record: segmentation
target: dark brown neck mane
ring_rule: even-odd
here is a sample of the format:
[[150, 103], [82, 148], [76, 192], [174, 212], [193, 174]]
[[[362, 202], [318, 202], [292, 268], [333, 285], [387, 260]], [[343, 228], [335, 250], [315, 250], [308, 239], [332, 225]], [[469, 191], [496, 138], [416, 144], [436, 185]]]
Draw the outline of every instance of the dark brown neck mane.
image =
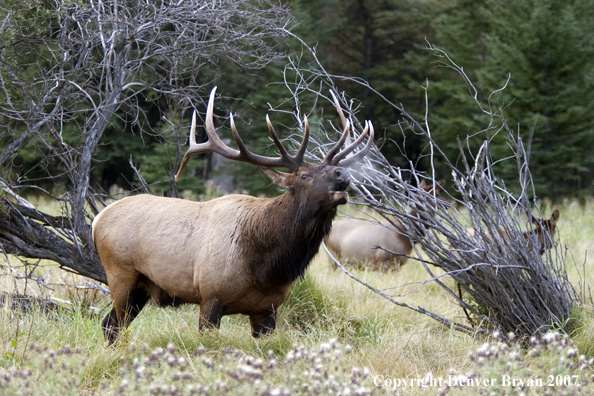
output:
[[251, 232], [240, 243], [245, 244], [245, 252], [253, 251], [258, 252], [259, 262], [251, 262], [256, 283], [269, 287], [288, 284], [303, 276], [307, 267], [318, 251], [323, 239], [330, 231], [332, 221], [336, 214], [336, 207], [329, 206], [323, 207], [317, 203], [309, 202], [288, 192], [280, 196], [272, 199], [267, 204], [257, 208], [261, 211], [258, 216], [250, 216], [251, 225], [245, 228]]

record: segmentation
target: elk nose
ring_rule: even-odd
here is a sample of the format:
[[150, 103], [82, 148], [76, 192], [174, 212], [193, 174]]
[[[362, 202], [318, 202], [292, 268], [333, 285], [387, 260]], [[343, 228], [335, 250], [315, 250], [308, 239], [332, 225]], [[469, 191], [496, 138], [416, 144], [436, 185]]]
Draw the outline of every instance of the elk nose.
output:
[[341, 168], [336, 168], [334, 171], [334, 180], [333, 184], [336, 188], [336, 190], [346, 190], [350, 184], [350, 174], [347, 169]]
[[348, 170], [341, 168], [336, 168], [335, 171], [335, 179], [344, 180], [350, 180], [350, 174], [348, 171]]

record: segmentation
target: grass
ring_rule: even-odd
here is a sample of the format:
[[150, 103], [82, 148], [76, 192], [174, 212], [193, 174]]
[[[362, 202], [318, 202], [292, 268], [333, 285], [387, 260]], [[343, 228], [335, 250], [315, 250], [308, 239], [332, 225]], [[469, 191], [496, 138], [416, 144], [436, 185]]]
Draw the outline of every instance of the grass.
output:
[[[131, 325], [115, 348], [105, 345], [100, 328], [101, 317], [109, 308], [109, 298], [96, 290], [81, 290], [65, 284], [80, 284], [82, 280], [53, 268], [45, 280], [54, 290], [12, 278], [7, 263], [2, 262], [4, 275], [0, 276], [0, 291], [36, 294], [72, 302], [54, 314], [35, 307], [27, 312], [5, 308], [0, 309], [0, 394], [62, 395], [145, 394], [219, 394], [252, 395], [277, 394], [399, 394], [411, 395], [444, 394], [462, 395], [487, 394], [588, 394], [592, 392], [590, 359], [594, 356], [594, 312], [590, 304], [574, 309], [575, 331], [567, 337], [547, 334], [547, 340], [536, 340], [526, 349], [496, 339], [484, 340], [451, 331], [430, 318], [393, 305], [331, 267], [323, 253], [313, 260], [304, 280], [295, 283], [288, 299], [279, 311], [278, 326], [274, 334], [258, 340], [252, 339], [247, 316], [224, 316], [220, 331], [198, 332], [198, 306], [184, 306], [178, 309], [158, 309], [149, 305]], [[594, 275], [587, 271], [594, 260], [587, 254], [594, 232], [594, 201], [588, 200], [583, 205], [570, 201], [557, 206], [561, 212], [559, 224], [561, 240], [578, 264], [568, 267], [570, 278], [577, 287], [594, 285]], [[415, 306], [420, 305], [449, 318], [462, 319], [463, 314], [452, 300], [432, 282], [407, 295], [413, 286], [398, 289], [398, 300]], [[352, 270], [358, 277], [380, 289], [422, 281], [429, 278], [420, 264], [409, 261], [400, 271], [382, 272]], [[52, 264], [41, 261], [37, 270], [38, 276], [45, 276]], [[495, 380], [495, 384], [469, 386], [470, 381]], [[446, 386], [448, 378], [466, 386]], [[15, 258], [9, 258], [14, 271], [20, 271]], [[506, 378], [518, 380], [516, 386], [505, 384]], [[566, 381], [575, 379], [578, 375], [581, 387]], [[550, 213], [550, 204], [542, 212]]]

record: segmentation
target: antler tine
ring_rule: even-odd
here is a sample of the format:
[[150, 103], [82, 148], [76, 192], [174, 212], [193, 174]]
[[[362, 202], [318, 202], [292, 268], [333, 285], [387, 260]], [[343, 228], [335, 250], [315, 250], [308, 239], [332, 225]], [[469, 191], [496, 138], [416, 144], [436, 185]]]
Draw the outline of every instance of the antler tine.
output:
[[308, 121], [307, 116], [304, 116], [304, 125], [303, 138], [301, 144], [295, 157], [295, 159], [298, 163], [303, 164], [304, 162], [304, 155], [305, 155], [309, 139], [309, 125]]
[[341, 137], [335, 145], [324, 157], [323, 163], [332, 164], [334, 156], [338, 153], [345, 142], [349, 138], [350, 132], [350, 123], [345, 117], [338, 99], [334, 93], [330, 91], [332, 97], [336, 108], [343, 126], [344, 131]]
[[340, 118], [343, 126], [345, 125], [345, 121], [346, 119], [342, 110], [340, 103], [338, 99], [332, 90], [330, 92], [334, 102], [336, 108]]
[[[183, 158], [177, 173], [175, 177], [175, 181], [178, 182], [184, 172], [188, 162], [191, 156], [186, 151], [186, 153]], [[196, 113], [195, 110], [193, 114], [190, 135], [190, 146], [195, 143], [195, 139], [196, 117]]]
[[189, 141], [190, 146], [183, 158], [175, 178], [176, 182], [180, 179], [185, 169], [190, 158], [195, 155], [207, 152], [215, 152], [227, 158], [233, 159], [239, 156], [240, 152], [229, 147], [224, 144], [219, 137], [216, 132], [213, 119], [214, 107], [214, 99], [217, 87], [214, 87], [211, 91], [207, 107], [207, 112], [205, 122], [205, 127], [208, 138], [208, 141], [197, 145], [195, 136], [196, 122], [196, 111], [193, 112], [192, 124], [190, 132]]
[[[350, 145], [337, 155], [334, 159], [333, 164], [338, 166], [347, 167], [358, 160], [366, 155], [369, 151], [374, 140], [374, 129], [371, 121], [365, 121], [365, 126], [364, 130], [358, 138]], [[365, 146], [358, 152], [349, 158], [345, 158], [348, 154], [354, 150], [365, 138], [369, 133], [369, 139]]]
[[281, 157], [290, 157], [290, 156], [280, 141], [272, 125], [268, 115], [266, 115], [266, 120], [269, 133], [274, 143], [277, 147], [278, 148], [281, 155]]

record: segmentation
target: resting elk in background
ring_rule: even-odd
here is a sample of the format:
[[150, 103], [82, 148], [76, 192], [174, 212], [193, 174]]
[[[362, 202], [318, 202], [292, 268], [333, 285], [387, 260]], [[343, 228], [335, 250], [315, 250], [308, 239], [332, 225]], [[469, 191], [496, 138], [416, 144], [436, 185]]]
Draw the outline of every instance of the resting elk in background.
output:
[[[346, 218], [334, 221], [330, 234], [326, 237], [325, 242], [328, 249], [340, 259], [346, 263], [383, 271], [399, 267], [405, 263], [412, 250], [411, 240], [397, 230], [404, 227], [401, 222], [394, 218], [390, 221], [384, 218], [377, 222], [358, 219], [350, 219]], [[428, 193], [432, 193], [434, 189], [433, 185], [428, 186], [422, 181], [419, 187]], [[435, 187], [435, 198], [441, 200], [439, 193], [445, 182], [441, 181]], [[418, 207], [410, 212], [411, 216], [415, 217], [422, 208]]]
[[[276, 198], [260, 198], [244, 195], [229, 195], [206, 202], [193, 202], [181, 199], [141, 195], [124, 198], [105, 208], [93, 221], [93, 239], [105, 270], [114, 306], [102, 321], [104, 335], [111, 344], [116, 340], [121, 330], [130, 324], [150, 298], [159, 306], [189, 303], [200, 304], [199, 328], [219, 326], [222, 315], [239, 314], [249, 315], [253, 336], [257, 337], [275, 329], [276, 311], [288, 295], [292, 282], [302, 275], [329, 231], [338, 206], [347, 203], [350, 173], [344, 168], [366, 155], [372, 145], [374, 135], [371, 123], [367, 123], [360, 137], [342, 151], [341, 147], [348, 138], [350, 125], [345, 119], [338, 101], [333, 97], [345, 131], [334, 148], [327, 153], [321, 163], [304, 162], [310, 127], [305, 119], [303, 140], [295, 157], [290, 156], [281, 143], [267, 117], [269, 132], [282, 157], [270, 158], [251, 153], [240, 139], [231, 115], [231, 129], [239, 151], [226, 146], [217, 135], [213, 121], [214, 88], [210, 95], [205, 123], [208, 141], [200, 144], [195, 143], [195, 113], [190, 134], [190, 146], [182, 161], [175, 180], [180, 178], [190, 157], [204, 152], [215, 152], [227, 158], [261, 166], [273, 183], [288, 190]], [[367, 136], [369, 140], [360, 152], [346, 158]], [[273, 167], [289, 168], [293, 173], [276, 172]]]

